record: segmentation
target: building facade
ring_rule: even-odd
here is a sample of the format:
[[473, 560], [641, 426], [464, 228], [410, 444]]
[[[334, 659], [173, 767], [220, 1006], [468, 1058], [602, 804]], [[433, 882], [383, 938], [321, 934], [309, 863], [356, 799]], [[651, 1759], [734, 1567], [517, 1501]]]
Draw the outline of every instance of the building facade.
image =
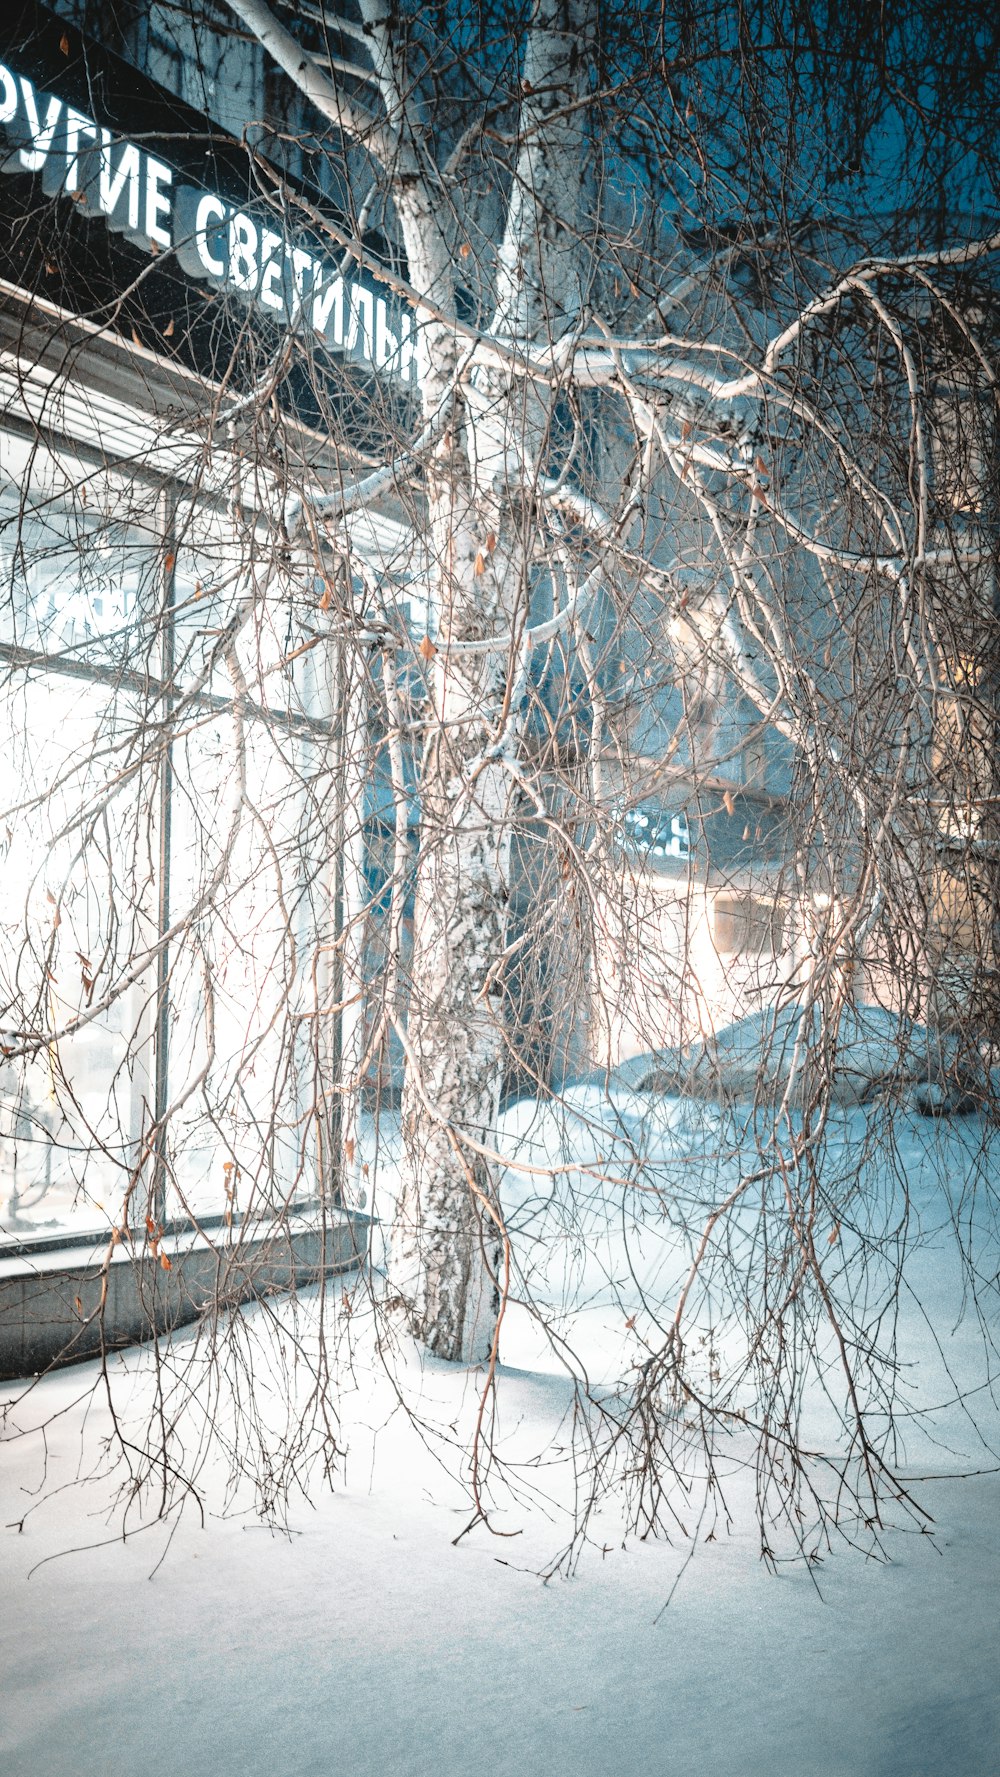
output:
[[[6, 227], [0, 290], [0, 551], [4, 579], [0, 658], [5, 784], [0, 1092], [0, 1242], [30, 1248], [61, 1238], [196, 1225], [240, 1225], [315, 1205], [337, 1131], [328, 1046], [313, 1014], [331, 996], [336, 969], [323, 961], [344, 912], [337, 860], [351, 840], [335, 804], [337, 649], [316, 634], [325, 588], [291, 553], [286, 572], [264, 564], [259, 539], [294, 482], [341, 464], [346, 453], [298, 412], [278, 413], [273, 449], [248, 455], [241, 434], [247, 394], [284, 324], [361, 386], [379, 376], [405, 390], [412, 368], [405, 327], [372, 282], [345, 274], [308, 229], [268, 227], [246, 148], [188, 105], [43, 8], [24, 6], [5, 16], [0, 47], [0, 194]], [[387, 518], [369, 544], [392, 551], [400, 530]], [[176, 88], [189, 84], [190, 58], [180, 57]]]

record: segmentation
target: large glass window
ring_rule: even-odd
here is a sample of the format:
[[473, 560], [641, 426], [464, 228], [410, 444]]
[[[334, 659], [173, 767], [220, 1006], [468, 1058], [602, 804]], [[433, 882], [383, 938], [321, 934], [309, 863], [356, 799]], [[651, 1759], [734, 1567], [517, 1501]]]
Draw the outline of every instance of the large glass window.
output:
[[6, 764], [0, 814], [0, 1243], [194, 1218], [269, 1216], [315, 1197], [329, 1144], [321, 1011], [329, 997], [331, 905], [328, 658], [303, 625], [315, 594], [306, 580], [258, 578], [245, 518], [148, 488], [11, 448], [0, 488], [0, 742]]

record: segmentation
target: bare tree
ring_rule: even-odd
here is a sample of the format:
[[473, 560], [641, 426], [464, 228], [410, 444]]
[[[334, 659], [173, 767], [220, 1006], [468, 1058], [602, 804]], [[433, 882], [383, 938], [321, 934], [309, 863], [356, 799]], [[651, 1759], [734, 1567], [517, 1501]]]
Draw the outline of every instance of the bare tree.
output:
[[[896, 876], [914, 835], [910, 703], [889, 744], [856, 732], [860, 713], [839, 696], [831, 654], [851, 651], [852, 624], [832, 625], [834, 577], [865, 584], [889, 631], [893, 670], [906, 659], [931, 698], [940, 665], [914, 652], [912, 611], [934, 599], [934, 578], [958, 574], [991, 619], [989, 538], [947, 527], [942, 507], [983, 514], [981, 497], [932, 489], [931, 432], [976, 430], [982, 351], [969, 335], [967, 298], [950, 296], [934, 282], [978, 261], [993, 243], [862, 259], [823, 280], [830, 238], [811, 256], [807, 217], [798, 222], [798, 248], [781, 238], [777, 276], [790, 285], [792, 268], [816, 282], [815, 296], [771, 329], [719, 291], [720, 277], [775, 280], [775, 246], [749, 224], [663, 288], [666, 229], [649, 200], [614, 189], [631, 169], [596, 147], [592, 118], [601, 113], [595, 15], [582, 8], [536, 6], [526, 18], [521, 61], [460, 130], [435, 66], [444, 49], [395, 7], [363, 6], [361, 76], [342, 84], [264, 8], [241, 0], [234, 10], [330, 125], [365, 149], [391, 197], [415, 306], [419, 341], [430, 599], [438, 619], [432, 705], [440, 731], [428, 741], [421, 779], [423, 822], [413, 973], [420, 986], [408, 1026], [407, 1179], [395, 1235], [400, 1286], [420, 1335], [445, 1356], [489, 1351], [496, 1309], [497, 1239], [483, 1227], [497, 1212], [484, 1149], [496, 1121], [503, 1070], [495, 957], [504, 949], [511, 821], [525, 782], [519, 744], [533, 570], [561, 558], [566, 579], [561, 620], [579, 631], [599, 581], [655, 582], [694, 698], [720, 703], [719, 673], [811, 766], [827, 797], [833, 782], [890, 856], [867, 859], [868, 872]], [[489, 160], [492, 180], [474, 251], [456, 192], [465, 168]], [[480, 325], [458, 325], [463, 263], [475, 253]], [[734, 135], [720, 118], [708, 148], [689, 126], [706, 182]], [[574, 445], [561, 453], [552, 435], [559, 401], [576, 407]], [[580, 439], [603, 425], [603, 461], [586, 486]], [[874, 711], [886, 677], [874, 657], [854, 684]], [[619, 61], [615, 97], [633, 128], [643, 109]], [[933, 398], [958, 352], [969, 397]], [[608, 302], [611, 267], [636, 298], [645, 284], [653, 304]], [[915, 900], [905, 866], [890, 895], [897, 920]], [[711, 88], [724, 42], [694, 48]], [[851, 436], [858, 421], [889, 457], [876, 465]], [[850, 930], [873, 917], [869, 897], [852, 886]], [[909, 807], [886, 806], [882, 785], [887, 774]], [[633, 56], [655, 49], [640, 20]], [[748, 42], [742, 71], [750, 87], [757, 62]], [[631, 433], [620, 464], [607, 441]], [[659, 93], [676, 103], [672, 68]], [[829, 91], [815, 70], [815, 100]], [[855, 350], [871, 362], [862, 381]]]
[[[202, 1046], [175, 1095], [162, 1080], [125, 1195], [138, 1203], [197, 1097], [230, 1140], [255, 1053], [278, 1082], [249, 1120], [260, 1171], [250, 1184], [230, 1157], [227, 1188], [239, 1208], [290, 1203], [309, 1170], [354, 1202], [365, 1187], [365, 1101], [403, 1053], [402, 1164], [386, 1299], [431, 1353], [485, 1367], [489, 1395], [508, 1303], [523, 1302], [558, 1335], [505, 1198], [512, 1086], [557, 1106], [568, 1074], [598, 1070], [611, 1094], [631, 1051], [645, 1088], [748, 1100], [753, 1111], [680, 1181], [619, 1120], [609, 1149], [569, 1102], [567, 1149], [516, 1162], [537, 1188], [552, 1251], [588, 1252], [596, 1216], [623, 1215], [638, 1245], [651, 1218], [671, 1235], [673, 1259], [643, 1293], [642, 1355], [619, 1398], [584, 1396], [593, 1488], [624, 1480], [644, 1530], [670, 1515], [670, 1483], [737, 1425], [757, 1439], [762, 1525], [804, 1511], [872, 1523], [900, 1487], [893, 1468], [894, 1351], [880, 1329], [899, 1288], [893, 1229], [861, 1156], [837, 1170], [830, 1121], [844, 1092], [991, 1113], [996, 1036], [996, 352], [991, 30], [984, 18], [944, 55], [918, 8], [869, 44], [861, 9], [821, 28], [812, 8], [604, 13], [588, 0], [540, 0], [515, 15], [360, 0], [357, 17], [301, 7], [287, 23], [259, 0], [226, 0], [231, 14], [287, 79], [281, 135], [350, 168], [364, 194], [347, 226], [253, 151], [261, 208], [285, 257], [268, 335], [238, 306], [235, 349], [218, 364], [209, 434], [193, 432], [185, 488], [147, 568], [157, 668], [131, 716], [38, 790], [38, 805], [72, 804], [74, 773], [95, 781], [58, 829], [91, 846], [109, 810], [143, 838], [130, 882], [113, 884], [100, 995], [89, 930], [78, 945], [85, 1003], [60, 1019], [45, 999], [56, 931], [27, 944], [36, 972], [12, 980], [12, 1053], [55, 1058], [95, 1014], [135, 991], [131, 1054], [148, 1056], [168, 977], [197, 1001]], [[216, 1057], [225, 974], [217, 923], [237, 888], [277, 959], [225, 1091]], [[189, 803], [203, 857], [154, 918], [148, 877], [166, 772]], [[835, 1397], [847, 1433], [828, 1496], [807, 1461], [800, 1393], [808, 1373]], [[290, 722], [300, 754], [279, 740], [265, 681], [307, 664], [323, 685], [324, 714]], [[229, 722], [235, 774], [200, 791], [188, 736]], [[368, 363], [413, 367], [405, 386], [354, 374], [319, 326], [338, 303], [341, 348], [370, 330]], [[228, 252], [251, 303], [276, 292], [230, 213]], [[185, 688], [162, 651], [178, 605], [199, 631]], [[268, 734], [276, 773], [267, 807], [251, 805], [246, 762]], [[740, 1077], [715, 1036], [725, 1022], [758, 1012]], [[69, 478], [64, 497], [82, 523], [84, 487], [114, 508], [118, 473]], [[208, 267], [218, 250], [197, 215], [178, 249]], [[481, 1414], [471, 1463], [476, 1511], [485, 1516]], [[201, 625], [198, 604], [239, 586], [220, 623]], [[384, 792], [375, 823], [364, 810], [374, 780]]]

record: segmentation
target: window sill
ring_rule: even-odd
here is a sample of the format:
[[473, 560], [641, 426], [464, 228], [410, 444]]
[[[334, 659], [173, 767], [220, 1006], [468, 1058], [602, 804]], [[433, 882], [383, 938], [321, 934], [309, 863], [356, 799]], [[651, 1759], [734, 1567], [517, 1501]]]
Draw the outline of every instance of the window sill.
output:
[[325, 1276], [360, 1268], [367, 1258], [369, 1217], [336, 1211], [323, 1225], [314, 1215], [296, 1215], [263, 1224], [257, 1221], [202, 1231], [189, 1228], [166, 1233], [156, 1245], [119, 1243], [109, 1252], [107, 1237], [86, 1236], [59, 1244], [46, 1238], [43, 1249], [26, 1245], [0, 1258], [0, 1381], [24, 1377], [144, 1341], [263, 1294], [278, 1293], [319, 1283]]

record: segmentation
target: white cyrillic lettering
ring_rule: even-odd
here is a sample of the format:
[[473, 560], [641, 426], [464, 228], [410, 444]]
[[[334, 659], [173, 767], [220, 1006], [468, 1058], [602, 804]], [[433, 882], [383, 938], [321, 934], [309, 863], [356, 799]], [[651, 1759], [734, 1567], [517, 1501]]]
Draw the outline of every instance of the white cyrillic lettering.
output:
[[307, 280], [314, 283], [316, 274], [316, 267], [311, 254], [301, 248], [293, 246], [287, 251], [291, 272], [292, 289], [289, 302], [289, 310], [292, 320], [298, 318], [305, 301]]
[[68, 106], [65, 123], [65, 141], [66, 173], [64, 187], [66, 191], [74, 194], [82, 190], [85, 182], [80, 170], [80, 139], [85, 136], [96, 142], [98, 136], [97, 126], [90, 118]]
[[415, 360], [412, 318], [409, 312], [402, 308], [399, 314], [400, 340], [400, 351], [397, 369], [400, 379], [406, 383], [411, 380], [415, 370]]
[[172, 243], [170, 231], [159, 222], [159, 216], [169, 216], [171, 199], [161, 187], [172, 185], [173, 174], [170, 169], [152, 157], [146, 156], [145, 201], [144, 212], [145, 234], [149, 240], [168, 249]]
[[[344, 282], [342, 276], [336, 275], [314, 288], [312, 315], [312, 326], [324, 339], [336, 346], [342, 346], [344, 339]], [[330, 322], [332, 309], [332, 329]]]
[[258, 243], [258, 232], [254, 223], [243, 212], [236, 212], [229, 220], [229, 278], [231, 283], [251, 295], [256, 295], [259, 278], [259, 267], [257, 259]]
[[223, 222], [226, 216], [226, 206], [215, 196], [207, 194], [200, 197], [196, 207], [194, 229], [194, 244], [201, 265], [213, 276], [224, 277], [226, 272], [225, 260], [211, 253], [208, 235], [209, 220]]
[[350, 313], [350, 323], [346, 344], [347, 351], [357, 351], [369, 362], [374, 362], [375, 302], [373, 293], [362, 286], [354, 285], [351, 290]]
[[228, 206], [216, 195], [190, 185], [179, 185], [175, 190], [173, 209], [173, 234], [178, 265], [190, 276], [201, 280], [207, 275], [214, 280], [224, 280], [226, 276], [226, 251]]
[[258, 299], [264, 307], [277, 312], [284, 312], [285, 298], [282, 286], [284, 270], [283, 243], [282, 236], [265, 228], [261, 232], [260, 251], [261, 272]]
[[375, 303], [375, 318], [373, 363], [377, 369], [382, 369], [397, 355], [399, 348], [399, 342], [389, 328], [386, 301], [379, 297]]
[[52, 96], [48, 101], [44, 127], [40, 121], [34, 86], [23, 76], [20, 82], [24, 103], [25, 113], [33, 147], [20, 149], [20, 163], [28, 170], [39, 171], [44, 167], [55, 133], [62, 109], [62, 100]]
[[[139, 150], [132, 144], [122, 142], [120, 157], [116, 168], [113, 163], [113, 146], [111, 131], [102, 127], [98, 199], [100, 211], [108, 217], [112, 228], [135, 231], [139, 228], [141, 166]], [[128, 187], [127, 202], [127, 215], [119, 217], [118, 212], [127, 182]]]
[[15, 118], [19, 104], [17, 84], [15, 77], [6, 67], [0, 64], [0, 123], [7, 124]]
[[0, 153], [0, 172], [26, 170], [41, 174], [43, 189], [54, 195], [63, 191], [76, 197], [87, 216], [101, 217], [140, 246], [175, 247], [178, 263], [190, 276], [231, 285], [273, 315], [283, 315], [293, 322], [306, 317], [315, 331], [333, 347], [346, 350], [406, 383], [420, 376], [419, 342], [410, 313], [379, 296], [364, 282], [347, 281], [313, 252], [288, 242], [283, 235], [226, 204], [221, 197], [188, 184], [175, 185], [172, 169], [57, 97], [40, 92], [31, 81], [0, 62], [0, 127], [5, 130], [8, 145]]
[[385, 300], [378, 298], [375, 304], [375, 349], [373, 361], [377, 370], [390, 369], [404, 381], [409, 381], [413, 356], [413, 343], [410, 316], [402, 309], [397, 316], [400, 333], [398, 340], [388, 327], [388, 309]]

